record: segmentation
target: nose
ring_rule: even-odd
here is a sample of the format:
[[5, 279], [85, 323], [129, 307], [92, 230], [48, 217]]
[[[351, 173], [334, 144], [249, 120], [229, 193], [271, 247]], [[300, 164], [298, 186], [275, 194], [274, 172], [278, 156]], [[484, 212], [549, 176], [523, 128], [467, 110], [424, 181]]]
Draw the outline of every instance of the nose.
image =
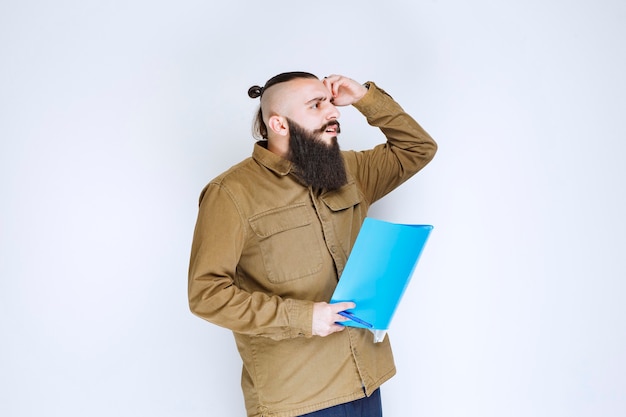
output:
[[329, 120], [332, 120], [337, 119], [340, 117], [340, 113], [336, 106], [334, 104], [330, 103], [329, 103], [327, 116], [325, 117]]

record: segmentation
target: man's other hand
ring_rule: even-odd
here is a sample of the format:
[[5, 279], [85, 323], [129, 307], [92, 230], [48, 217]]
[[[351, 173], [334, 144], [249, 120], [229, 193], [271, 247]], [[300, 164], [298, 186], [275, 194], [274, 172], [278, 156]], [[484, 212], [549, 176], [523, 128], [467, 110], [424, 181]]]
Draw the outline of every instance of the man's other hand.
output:
[[354, 308], [355, 304], [351, 302], [344, 302], [329, 304], [325, 302], [316, 302], [313, 307], [312, 334], [316, 336], [320, 336], [324, 337], [336, 332], [344, 330], [344, 326], [336, 323], [349, 320], [337, 313]]

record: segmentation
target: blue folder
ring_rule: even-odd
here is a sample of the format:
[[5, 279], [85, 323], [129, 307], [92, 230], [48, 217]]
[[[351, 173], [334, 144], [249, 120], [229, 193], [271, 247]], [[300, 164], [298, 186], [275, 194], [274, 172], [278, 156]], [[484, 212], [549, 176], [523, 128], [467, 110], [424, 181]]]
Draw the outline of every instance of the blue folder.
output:
[[411, 278], [433, 226], [429, 225], [410, 225], [387, 222], [367, 217], [358, 235], [346, 265], [330, 302], [353, 301], [357, 308], [345, 311], [359, 319], [342, 322], [346, 326], [358, 327], [384, 331], [388, 329], [393, 316]]

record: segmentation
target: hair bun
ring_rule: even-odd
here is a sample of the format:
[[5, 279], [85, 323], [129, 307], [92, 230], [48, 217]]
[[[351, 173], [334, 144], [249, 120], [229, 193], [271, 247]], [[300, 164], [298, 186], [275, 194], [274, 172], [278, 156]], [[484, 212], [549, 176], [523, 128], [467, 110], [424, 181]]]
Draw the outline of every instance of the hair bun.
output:
[[263, 89], [262, 87], [256, 85], [249, 88], [248, 93], [249, 97], [254, 99], [259, 97], [262, 95]]

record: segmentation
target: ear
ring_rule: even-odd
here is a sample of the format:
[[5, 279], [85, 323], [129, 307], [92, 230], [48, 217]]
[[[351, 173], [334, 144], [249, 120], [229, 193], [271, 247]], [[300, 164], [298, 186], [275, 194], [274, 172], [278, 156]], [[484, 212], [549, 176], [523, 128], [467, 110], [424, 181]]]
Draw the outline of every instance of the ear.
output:
[[272, 131], [278, 135], [283, 136], [288, 136], [289, 132], [289, 129], [285, 118], [275, 115], [269, 118], [268, 122], [268, 126]]

